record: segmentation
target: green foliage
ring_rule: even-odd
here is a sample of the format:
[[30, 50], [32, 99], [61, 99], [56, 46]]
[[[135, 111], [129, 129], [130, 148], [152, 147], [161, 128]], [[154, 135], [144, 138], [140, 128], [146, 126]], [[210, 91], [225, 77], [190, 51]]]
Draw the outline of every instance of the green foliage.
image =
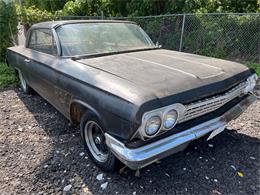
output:
[[1, 34], [0, 39], [0, 61], [4, 61], [6, 50], [6, 48], [11, 46], [13, 45], [15, 41], [15, 37], [17, 30], [17, 20], [15, 7], [13, 3], [6, 4], [3, 0], [0, 0], [0, 30]]
[[92, 1], [86, 0], [76, 0], [74, 1], [68, 1], [64, 6], [62, 12], [63, 15], [82, 16], [94, 16], [99, 14], [100, 16], [102, 8], [106, 7], [105, 6], [105, 1], [99, 0]]
[[125, 16], [136, 16], [155, 15], [159, 15], [171, 13], [173, 14], [178, 13], [203, 13], [224, 12], [244, 13], [247, 12], [255, 12], [260, 10], [260, 1], [256, 0], [214, 0], [186, 0], [188, 1], [180, 0], [152, 0], [154, 1], [146, 0], [136, 0], [120, 1], [115, 5], [113, 0], [110, 0], [108, 4], [110, 6], [121, 8], [122, 6], [126, 7], [126, 10], [121, 9], [117, 9], [120, 15]]
[[178, 50], [180, 38], [181, 30], [181, 17], [164, 17], [148, 18], [142, 19], [144, 18], [129, 18], [129, 20], [132, 20], [139, 24], [148, 34], [154, 42], [154, 43], [159, 42], [164, 48]]
[[45, 10], [49, 12], [55, 13], [57, 11], [61, 10], [62, 15], [85, 16], [100, 15], [101, 11], [102, 10], [106, 16], [136, 16], [159, 15], [171, 13], [173, 14], [178, 13], [201, 13], [224, 12], [235, 12], [239, 13], [252, 12], [260, 11], [260, 1], [258, 0], [214, 0], [186, 0], [188, 1], [180, 0], [113, 0], [46, 0], [23, 0], [23, 5], [28, 8], [34, 6], [41, 10]]
[[259, 77], [260, 77], [260, 64], [254, 63], [250, 64], [248, 64], [248, 67], [253, 68], [256, 72]]
[[[100, 16], [102, 11], [106, 17], [115, 16], [127, 16], [129, 17], [140, 16], [157, 15], [183, 13], [201, 13], [224, 12], [255, 12], [260, 11], [260, 1], [256, 0], [217, 0], [191, 0], [187, 1], [181, 0], [120, 0], [61, 0], [57, 1], [47, 0], [23, 0], [23, 8], [19, 11], [22, 13], [23, 21], [30, 23], [44, 20], [58, 15], [61, 16]], [[28, 17], [24, 14], [28, 12]], [[34, 19], [27, 19], [32, 17]]]
[[54, 20], [55, 19], [55, 15], [50, 12], [46, 11], [47, 10], [42, 10], [38, 8], [34, 5], [30, 7], [20, 7], [18, 4], [16, 7], [18, 17], [22, 24], [24, 24], [27, 29], [33, 24], [44, 21]]
[[8, 65], [4, 63], [0, 63], [0, 89], [3, 88], [10, 86], [16, 86], [18, 83], [18, 79], [16, 75], [14, 70], [11, 68], [7, 66]]
[[24, 3], [25, 7], [30, 7], [34, 6], [41, 10], [45, 10], [49, 12], [54, 12], [60, 10], [64, 7], [65, 3], [69, 0], [23, 0], [23, 5]]
[[260, 25], [260, 16], [253, 15], [249, 15], [241, 16], [235, 15], [211, 16], [199, 15], [195, 17], [193, 16], [187, 16], [186, 18], [185, 31], [183, 43], [184, 47], [183, 50], [187, 52], [191, 52], [204, 55], [221, 58], [226, 58], [234, 60], [238, 59], [241, 61], [257, 61], [258, 44], [260, 33], [258, 29]]

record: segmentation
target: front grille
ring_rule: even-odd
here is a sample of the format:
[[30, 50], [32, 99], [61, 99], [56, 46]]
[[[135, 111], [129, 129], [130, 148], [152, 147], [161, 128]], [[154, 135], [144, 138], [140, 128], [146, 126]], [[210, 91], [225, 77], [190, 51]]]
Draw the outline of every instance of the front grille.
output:
[[195, 118], [206, 114], [216, 110], [235, 98], [240, 96], [243, 95], [244, 90], [248, 84], [247, 82], [243, 82], [238, 85], [225, 93], [217, 96], [215, 96], [208, 98], [192, 103], [185, 105], [186, 109], [186, 111], [182, 119], [180, 119], [178, 123], [181, 123]]

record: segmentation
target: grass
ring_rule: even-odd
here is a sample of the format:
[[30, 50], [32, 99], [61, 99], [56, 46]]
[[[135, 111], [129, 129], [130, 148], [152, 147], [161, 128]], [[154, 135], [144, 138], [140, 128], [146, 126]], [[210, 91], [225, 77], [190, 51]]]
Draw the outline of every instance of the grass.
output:
[[18, 79], [16, 75], [14, 70], [11, 68], [6, 65], [8, 64], [2, 63], [0, 61], [0, 89], [12, 86], [17, 86], [18, 82]]
[[[8, 64], [2, 63], [0, 61], [0, 89], [12, 86], [17, 86], [18, 82], [18, 79], [16, 75], [14, 70], [11, 68], [6, 65]], [[248, 67], [255, 69], [259, 77], [260, 75], [260, 64], [254, 63], [250, 63], [252, 64], [247, 64]]]
[[260, 75], [260, 64], [254, 63], [250, 64], [248, 64], [248, 67], [253, 68], [256, 72], [259, 77]]

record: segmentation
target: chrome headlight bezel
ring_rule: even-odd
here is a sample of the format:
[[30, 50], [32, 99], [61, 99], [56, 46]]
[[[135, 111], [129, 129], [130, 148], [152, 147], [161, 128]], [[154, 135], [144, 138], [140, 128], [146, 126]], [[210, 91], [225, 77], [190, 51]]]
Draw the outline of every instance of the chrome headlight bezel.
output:
[[247, 78], [247, 82], [248, 84], [244, 90], [244, 93], [247, 94], [249, 92], [253, 92], [254, 88], [256, 85], [257, 80], [258, 78], [257, 74], [254, 74], [252, 75]]
[[[139, 133], [142, 139], [155, 137], [156, 136], [160, 133], [164, 131], [166, 131], [173, 128], [184, 115], [186, 108], [185, 106], [179, 103], [178, 103], [171, 105], [157, 109], [144, 113], [143, 117], [142, 118], [142, 124], [139, 129]], [[149, 119], [155, 116], [158, 116], [161, 120], [161, 125], [159, 129], [156, 133], [152, 135], [148, 135], [145, 130], [146, 125]], [[175, 110], [177, 113], [177, 118], [173, 126], [167, 129], [168, 128], [164, 128], [163, 123], [164, 125], [164, 117], [170, 110]]]

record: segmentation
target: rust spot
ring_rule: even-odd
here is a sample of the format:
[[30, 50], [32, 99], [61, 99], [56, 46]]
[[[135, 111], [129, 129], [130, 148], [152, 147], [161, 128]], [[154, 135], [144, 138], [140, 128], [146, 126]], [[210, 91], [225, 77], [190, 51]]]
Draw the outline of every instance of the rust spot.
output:
[[73, 103], [71, 106], [70, 115], [71, 113], [71, 119], [73, 123], [78, 124], [80, 121], [80, 119], [82, 115], [86, 109], [86, 108], [81, 105], [77, 103]]

